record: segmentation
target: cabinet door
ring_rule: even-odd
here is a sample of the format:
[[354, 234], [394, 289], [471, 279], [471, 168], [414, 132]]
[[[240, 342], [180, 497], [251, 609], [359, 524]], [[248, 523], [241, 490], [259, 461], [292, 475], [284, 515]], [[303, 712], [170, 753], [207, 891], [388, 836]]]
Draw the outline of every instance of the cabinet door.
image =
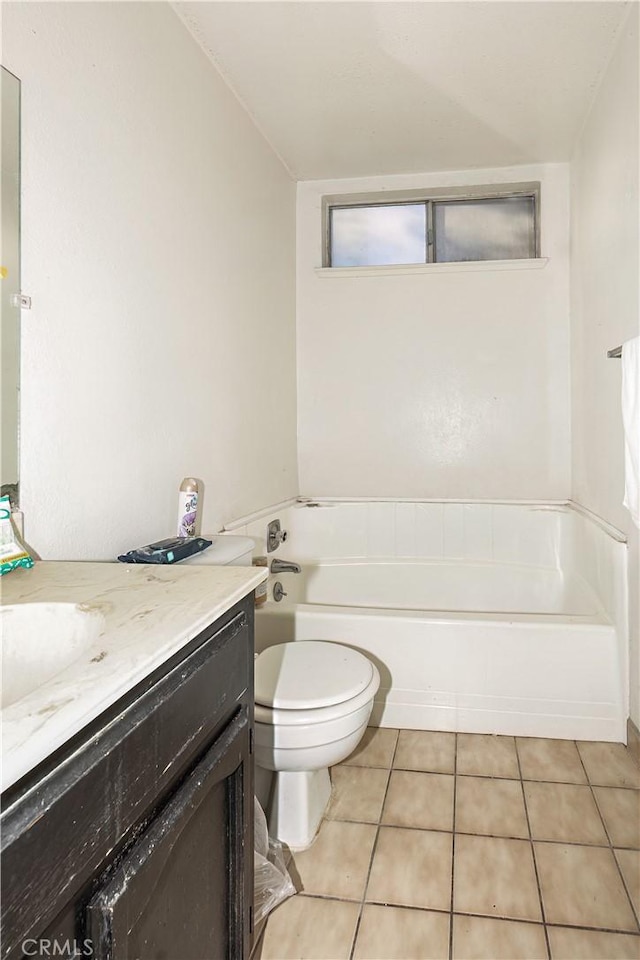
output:
[[248, 877], [252, 882], [253, 847], [247, 791], [250, 787], [249, 766], [249, 721], [245, 711], [240, 711], [223, 732], [107, 877], [87, 907], [87, 936], [92, 940], [94, 960], [236, 960], [248, 955]]

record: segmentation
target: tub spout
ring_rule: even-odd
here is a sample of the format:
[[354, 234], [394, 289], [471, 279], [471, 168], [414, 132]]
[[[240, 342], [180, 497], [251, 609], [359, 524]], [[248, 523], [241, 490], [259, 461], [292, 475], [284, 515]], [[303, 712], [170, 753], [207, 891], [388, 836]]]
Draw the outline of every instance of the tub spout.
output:
[[272, 574], [276, 574], [288, 572], [297, 573], [301, 573], [301, 566], [296, 563], [277, 558], [273, 558], [271, 562], [270, 570]]

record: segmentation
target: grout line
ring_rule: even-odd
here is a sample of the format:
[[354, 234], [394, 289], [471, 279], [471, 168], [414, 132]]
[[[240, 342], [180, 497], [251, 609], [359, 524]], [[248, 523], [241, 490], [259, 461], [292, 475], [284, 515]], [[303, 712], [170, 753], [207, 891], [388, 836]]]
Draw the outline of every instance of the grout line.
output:
[[[613, 860], [624, 890], [634, 918], [639, 930], [640, 930], [640, 919], [637, 914], [635, 906], [618, 860], [614, 853], [615, 849], [603, 814], [601, 810], [592, 784], [577, 743], [576, 746], [587, 779], [592, 798], [601, 821], [608, 843]], [[621, 850], [626, 848], [617, 848]]]
[[[628, 849], [628, 848], [617, 847], [612, 849], [614, 859], [626, 893], [631, 905], [634, 916], [640, 932], [640, 910], [637, 910], [635, 905], [618, 859], [615, 854], [615, 849], [620, 851]], [[634, 853], [638, 854], [638, 850], [633, 850]]]
[[640, 939], [640, 931], [622, 930], [620, 928], [598, 927], [589, 927], [564, 923], [553, 923], [548, 925], [550, 928], [555, 929], [581, 930], [591, 932], [599, 932], [624, 936], [634, 937]]
[[[459, 776], [469, 777], [473, 777], [481, 779], [508, 780], [516, 780], [520, 779], [524, 782], [530, 782], [577, 786], [587, 786], [591, 784], [588, 778], [583, 781], [567, 780], [554, 780], [527, 776], [517, 777], [489, 776], [480, 774], [459, 774]], [[640, 788], [629, 786], [623, 786], [607, 784], [592, 784], [595, 786], [613, 789], [621, 789], [638, 792]]]
[[454, 903], [455, 858], [455, 848], [456, 804], [457, 780], [457, 763], [458, 735], [456, 731], [454, 742], [454, 759], [453, 782], [453, 802], [452, 825], [451, 878], [451, 889], [449, 919], [450, 924], [449, 935], [449, 960], [453, 960], [453, 931], [454, 923], [453, 919]]
[[[547, 779], [523, 776], [519, 777], [509, 777], [474, 773], [470, 774], [457, 773], [458, 777], [494, 780], [506, 780], [552, 784], [578, 786], [589, 786], [590, 782], [588, 778], [583, 781]], [[440, 770], [433, 770], [418, 768], [394, 767], [393, 769], [404, 772], [425, 773], [436, 775], [452, 775]], [[640, 792], [640, 788], [631, 786], [616, 784], [602, 784], [594, 783], [593, 787], [601, 787], [609, 789], [618, 789], [636, 792]], [[386, 767], [355, 764], [350, 764], [343, 762], [340, 766], [358, 767], [362, 769], [386, 769]]]
[[540, 907], [547, 953], [550, 959], [552, 955], [551, 952], [550, 941], [546, 924], [546, 917], [535, 850], [532, 834], [528, 808], [522, 775], [522, 771], [518, 749], [517, 738], [514, 738], [514, 743], [516, 756], [520, 778], [520, 782], [522, 797], [525, 813], [536, 882], [539, 898]]
[[355, 948], [358, 936], [365, 904], [367, 891], [381, 828], [381, 822], [389, 788], [391, 776], [394, 768], [393, 765], [398, 747], [400, 734], [400, 730], [397, 730], [397, 736], [393, 752], [388, 770], [387, 781], [376, 827], [376, 833], [373, 844], [367, 873], [363, 890], [359, 911], [349, 955], [349, 960], [353, 960]]
[[[602, 927], [554, 922], [545, 924], [551, 928], [607, 933], [633, 937], [640, 940], [640, 931], [628, 930], [611, 927]], [[474, 913], [466, 911], [454, 911], [454, 916], [494, 920], [500, 922], [515, 922], [537, 927], [544, 926], [541, 920], [534, 920], [527, 918], [492, 914]], [[418, 913], [433, 913], [450, 917], [450, 910], [432, 907], [420, 907], [410, 904], [400, 903], [377, 900], [367, 901], [367, 905], [387, 906]], [[360, 901], [323, 894], [301, 892], [297, 895], [302, 898], [352, 904], [356, 904]]]
[[[607, 849], [611, 846], [610, 841], [598, 843], [560, 839], [561, 840], [538, 837], [533, 842], [543, 842], [550, 845], [587, 847], [591, 849]], [[460, 836], [481, 837], [491, 839], [525, 841], [533, 839], [528, 835], [496, 834], [459, 830], [455, 830], [456, 835]], [[441, 833], [451, 835], [454, 831], [431, 827], [411, 826], [384, 821], [379, 823], [382, 827], [393, 829], [412, 830], [418, 832]], [[368, 826], [376, 826], [379, 821], [328, 817], [327, 821], [332, 822], [361, 824]], [[640, 853], [639, 848], [619, 845], [614, 845], [614, 849], [631, 852]], [[512, 781], [516, 783], [520, 781]]]

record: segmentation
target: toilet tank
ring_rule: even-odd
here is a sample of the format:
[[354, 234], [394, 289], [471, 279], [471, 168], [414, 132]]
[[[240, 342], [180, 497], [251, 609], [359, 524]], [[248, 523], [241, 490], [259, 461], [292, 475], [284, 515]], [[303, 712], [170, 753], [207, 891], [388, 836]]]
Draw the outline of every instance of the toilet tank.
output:
[[191, 564], [199, 564], [245, 566], [250, 566], [252, 562], [252, 556], [254, 548], [254, 541], [248, 537], [232, 535], [203, 535], [204, 539], [212, 540], [212, 544], [203, 551], [199, 553], [180, 561], [180, 565]]

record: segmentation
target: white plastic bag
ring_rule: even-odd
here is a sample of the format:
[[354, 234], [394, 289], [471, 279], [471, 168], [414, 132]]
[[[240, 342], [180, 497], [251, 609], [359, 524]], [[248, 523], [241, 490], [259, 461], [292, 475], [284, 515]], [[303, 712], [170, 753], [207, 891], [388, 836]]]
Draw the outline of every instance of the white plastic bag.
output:
[[264, 918], [281, 902], [297, 892], [285, 865], [282, 844], [268, 836], [266, 817], [256, 798], [254, 804], [254, 919], [256, 925]]

